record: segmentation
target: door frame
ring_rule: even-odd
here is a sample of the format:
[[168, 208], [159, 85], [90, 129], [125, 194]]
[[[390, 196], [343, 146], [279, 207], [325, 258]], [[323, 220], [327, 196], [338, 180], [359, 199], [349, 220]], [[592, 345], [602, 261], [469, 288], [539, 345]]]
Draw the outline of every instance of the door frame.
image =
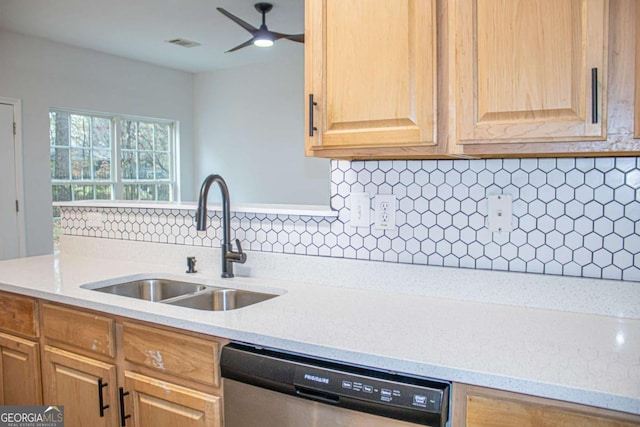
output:
[[14, 163], [15, 169], [16, 197], [19, 207], [17, 215], [18, 231], [19, 257], [26, 257], [25, 215], [24, 189], [23, 178], [23, 157], [22, 124], [22, 103], [20, 99], [0, 97], [0, 104], [5, 104], [13, 107], [14, 120], [15, 124], [14, 147]]

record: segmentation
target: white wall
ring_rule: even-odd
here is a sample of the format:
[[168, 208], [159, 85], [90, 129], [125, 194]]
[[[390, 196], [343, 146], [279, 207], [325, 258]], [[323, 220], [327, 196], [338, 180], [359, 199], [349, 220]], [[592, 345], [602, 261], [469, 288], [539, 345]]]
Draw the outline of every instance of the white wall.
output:
[[[301, 47], [300, 54], [285, 61], [267, 63], [197, 74], [194, 81], [194, 100], [196, 152], [195, 177], [198, 183], [210, 173], [217, 173], [223, 176], [229, 185], [232, 202], [304, 204], [329, 205], [330, 164], [327, 159], [304, 158], [304, 51]], [[212, 194], [211, 200], [218, 200], [219, 196]]]
[[[96, 52], [72, 47], [14, 33], [0, 31], [0, 96], [21, 99], [23, 108], [23, 149], [27, 255], [38, 255], [52, 252], [52, 236], [48, 112], [51, 107], [57, 107], [160, 118], [174, 119], [180, 121], [181, 164], [193, 165], [193, 74], [173, 70]], [[183, 200], [193, 200], [195, 192], [192, 168], [184, 167], [181, 175], [182, 196]]]

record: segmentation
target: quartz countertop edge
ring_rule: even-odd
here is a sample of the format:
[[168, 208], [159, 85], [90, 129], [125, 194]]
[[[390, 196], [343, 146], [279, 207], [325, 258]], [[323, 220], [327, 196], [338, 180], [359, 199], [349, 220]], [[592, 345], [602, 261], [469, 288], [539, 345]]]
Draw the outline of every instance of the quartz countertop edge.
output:
[[[277, 204], [257, 203], [232, 203], [230, 207], [231, 212], [276, 215], [304, 216], [334, 218], [338, 216], [338, 211], [332, 210], [330, 206], [316, 205]], [[198, 206], [197, 202], [130, 201], [104, 200], [90, 200], [88, 201], [78, 201], [54, 202], [53, 206], [68, 208], [78, 207], [79, 208], [115, 208], [140, 209], [191, 210], [195, 212]], [[222, 208], [221, 203], [207, 203], [208, 212], [221, 212]]]
[[[208, 274], [186, 275], [183, 267], [124, 261], [103, 260], [75, 255], [47, 256], [0, 261], [0, 290], [11, 292], [130, 318], [273, 348], [387, 370], [500, 389], [632, 413], [640, 413], [640, 320], [526, 307], [518, 307], [474, 301], [463, 301], [431, 296], [423, 296], [250, 277], [223, 279]], [[218, 286], [278, 292], [281, 296], [252, 306], [226, 312], [208, 312], [102, 293], [80, 288], [81, 284], [102, 282], [111, 283], [117, 278], [132, 275], [180, 278]]]

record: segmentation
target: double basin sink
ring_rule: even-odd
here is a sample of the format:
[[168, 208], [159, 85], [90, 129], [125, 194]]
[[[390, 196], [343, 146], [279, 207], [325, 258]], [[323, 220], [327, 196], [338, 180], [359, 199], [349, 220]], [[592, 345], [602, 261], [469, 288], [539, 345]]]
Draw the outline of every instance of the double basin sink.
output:
[[81, 286], [84, 288], [106, 293], [133, 298], [202, 310], [217, 311], [226, 311], [240, 308], [255, 304], [279, 296], [275, 294], [251, 291], [210, 286], [177, 280], [152, 278], [126, 281], [99, 287], [88, 285]]

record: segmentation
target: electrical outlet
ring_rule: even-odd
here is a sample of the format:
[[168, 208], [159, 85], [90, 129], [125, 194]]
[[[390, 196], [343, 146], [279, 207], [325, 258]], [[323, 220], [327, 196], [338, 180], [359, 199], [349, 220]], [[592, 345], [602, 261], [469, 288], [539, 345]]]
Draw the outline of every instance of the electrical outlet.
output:
[[85, 216], [85, 227], [92, 228], [100, 230], [104, 229], [105, 215], [101, 212], [86, 212], [84, 218]]
[[490, 232], [510, 232], [513, 230], [512, 217], [512, 195], [496, 195], [488, 196], [488, 211], [487, 226]]
[[370, 198], [368, 193], [350, 193], [350, 225], [353, 227], [369, 227], [370, 223]]
[[392, 230], [396, 228], [395, 220], [396, 212], [396, 199], [395, 195], [376, 195], [374, 198], [374, 229], [383, 230]]

